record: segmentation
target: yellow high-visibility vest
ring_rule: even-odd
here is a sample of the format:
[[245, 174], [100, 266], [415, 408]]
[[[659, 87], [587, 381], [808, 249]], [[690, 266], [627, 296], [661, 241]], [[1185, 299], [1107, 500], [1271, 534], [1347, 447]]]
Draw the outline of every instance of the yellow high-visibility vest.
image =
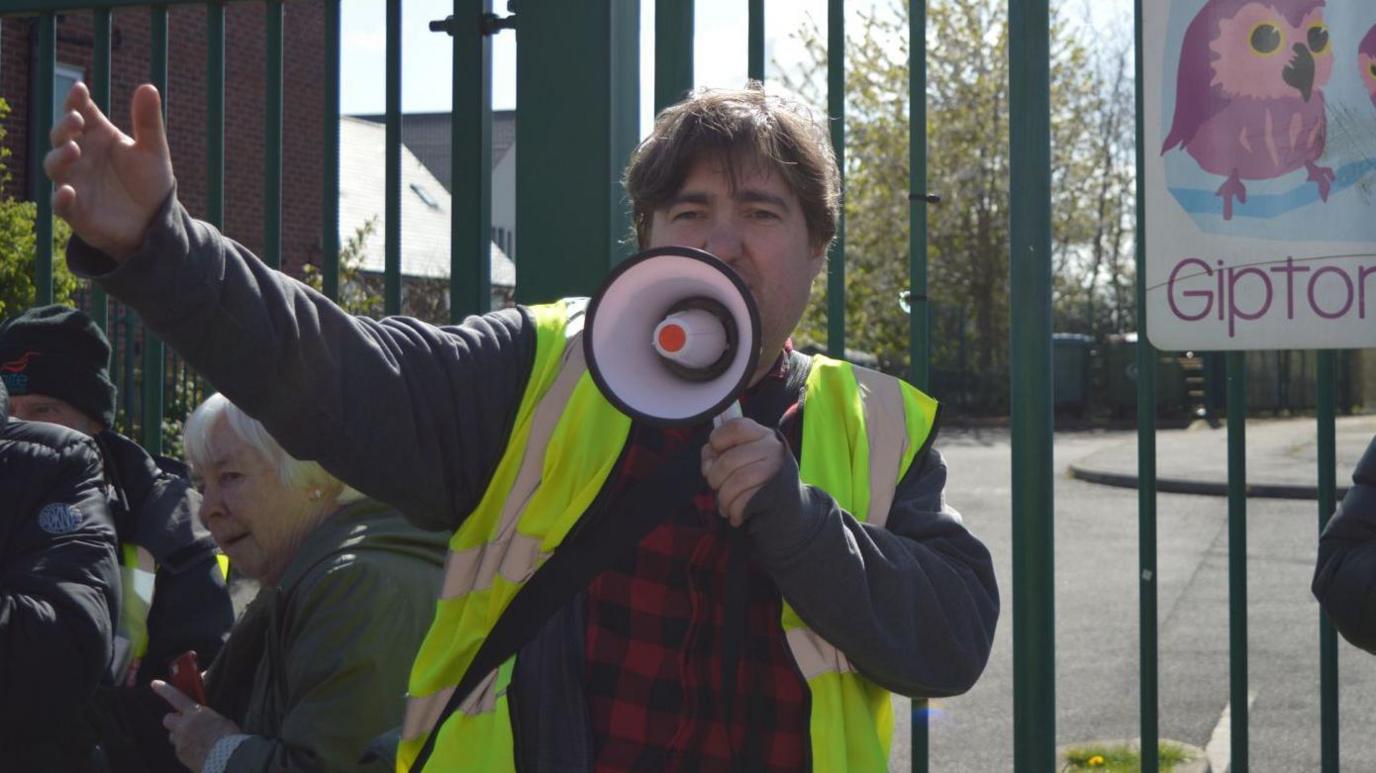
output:
[[[586, 370], [581, 339], [581, 303], [572, 300], [528, 308], [536, 325], [537, 346], [533, 366], [506, 450], [479, 505], [453, 535], [436, 616], [412, 666], [397, 771], [409, 771], [477, 651], [519, 589], [560, 544], [606, 483], [629, 435], [631, 421], [604, 399]], [[858, 519], [884, 525], [897, 484], [926, 443], [936, 420], [937, 403], [916, 389], [889, 376], [819, 356], [814, 357], [805, 388], [800, 479], [830, 493], [839, 505]], [[808, 628], [785, 603], [780, 625], [811, 694], [810, 739], [814, 771], [885, 770], [893, 723], [889, 693], [858, 674], [843, 653]], [[515, 664], [514, 656], [492, 672], [442, 721], [425, 771], [514, 771], [514, 749], [507, 695]]]

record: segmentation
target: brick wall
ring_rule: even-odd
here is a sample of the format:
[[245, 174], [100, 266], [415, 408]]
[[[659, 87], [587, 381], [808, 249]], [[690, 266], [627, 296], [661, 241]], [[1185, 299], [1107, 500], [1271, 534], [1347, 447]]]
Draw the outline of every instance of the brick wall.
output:
[[[282, 240], [283, 266], [295, 274], [305, 262], [318, 263], [321, 249], [324, 14], [320, 2], [302, 0], [284, 5]], [[263, 121], [265, 113], [266, 31], [264, 7], [257, 3], [229, 3], [225, 10], [225, 233], [259, 253], [263, 242]], [[206, 15], [202, 5], [173, 6], [169, 12], [167, 110], [169, 139], [180, 199], [194, 216], [206, 215]], [[3, 19], [3, 39], [0, 43], [0, 93], [10, 104], [5, 145], [13, 151], [8, 163], [12, 179], [5, 193], [24, 198], [29, 187], [27, 150], [32, 19], [9, 17]], [[113, 13], [111, 118], [127, 131], [129, 98], [134, 88], [149, 78], [149, 15], [147, 9], [136, 8]], [[83, 68], [89, 83], [93, 43], [90, 13], [62, 14], [58, 24], [58, 62]]]

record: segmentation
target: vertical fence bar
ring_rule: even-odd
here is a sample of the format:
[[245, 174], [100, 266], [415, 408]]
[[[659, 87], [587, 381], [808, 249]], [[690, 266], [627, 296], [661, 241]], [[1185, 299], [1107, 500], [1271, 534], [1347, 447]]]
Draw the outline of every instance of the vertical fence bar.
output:
[[1145, 223], [1145, 138], [1143, 121], [1145, 96], [1142, 87], [1143, 81], [1142, 0], [1134, 2], [1135, 27], [1136, 177], [1136, 223], [1140, 226], [1135, 230], [1137, 363], [1139, 574], [1139, 658], [1141, 762], [1142, 773], [1156, 773], [1159, 769], [1159, 723], [1157, 539], [1156, 396], [1157, 352], [1147, 339], [1146, 260], [1146, 234], [1139, 224]]
[[[827, 58], [828, 90], [828, 114], [832, 144], [841, 176], [842, 190], [845, 191], [845, 63], [844, 0], [828, 0], [828, 35]], [[828, 353], [832, 358], [843, 359], [845, 354], [845, 222], [844, 202], [838, 217], [837, 233], [831, 248], [827, 266], [828, 330]]]
[[656, 115], [668, 106], [680, 101], [694, 85], [694, 60], [693, 51], [694, 29], [694, 0], [656, 0], [654, 97]]
[[136, 401], [134, 353], [134, 333], [131, 318], [132, 312], [122, 304], [117, 307], [122, 328], [122, 353], [123, 375], [119, 393], [123, 399], [125, 428], [128, 434], [132, 436], [139, 407]]
[[280, 268], [282, 255], [282, 185], [283, 77], [283, 6], [281, 0], [265, 0], [267, 41], [266, 64], [266, 96], [264, 126], [264, 187], [263, 191], [264, 229], [264, 262], [273, 268]]
[[322, 147], [322, 251], [321, 264], [322, 290], [329, 299], [339, 300], [339, 263], [340, 241], [339, 218], [339, 137], [341, 86], [340, 80], [341, 58], [341, 13], [340, 0], [325, 0], [325, 84]]
[[926, 0], [913, 0], [910, 6], [909, 23], [909, 143], [910, 172], [909, 181], [909, 264], [910, 268], [909, 329], [910, 382], [921, 389], [928, 390], [930, 375], [930, 305], [928, 299], [928, 261], [927, 162], [926, 43], [927, 17]]
[[[1317, 351], [1316, 388], [1318, 471], [1318, 525], [1320, 535], [1335, 511], [1336, 503], [1335, 376], [1336, 353], [1330, 350]], [[1325, 773], [1336, 773], [1339, 769], [1339, 711], [1337, 635], [1325, 612], [1320, 609], [1320, 688], [1321, 770]]]
[[607, 175], [609, 226], [609, 265], [616, 265], [636, 252], [636, 241], [630, 237], [632, 220], [629, 205], [621, 181], [622, 174], [639, 140], [639, 56], [640, 0], [615, 0], [611, 5], [609, 22], [609, 120], [610, 124]]
[[1049, 0], [1018, 0], [1009, 2], [1011, 279], [1011, 412], [1013, 526], [1014, 748], [1016, 771], [1054, 770], [1055, 736], [1053, 509], [1053, 425], [1051, 337], [1050, 129]]
[[207, 56], [206, 87], [206, 161], [207, 165], [206, 220], [222, 231], [224, 219], [224, 168], [225, 146], [224, 140], [225, 92], [225, 10], [223, 0], [209, 0], [206, 5], [206, 34]]
[[[909, 234], [909, 380], [920, 389], [928, 390], [930, 377], [930, 306], [927, 298], [928, 266], [927, 241], [928, 219], [926, 195], [927, 190], [926, 17], [926, 0], [911, 0], [909, 14]], [[914, 773], [925, 773], [929, 767], [929, 751], [928, 700], [913, 699], [911, 706], [911, 768]]]
[[1246, 468], [1245, 423], [1247, 413], [1246, 388], [1246, 352], [1232, 351], [1226, 354], [1227, 405], [1229, 560], [1230, 701], [1231, 707], [1231, 772], [1246, 773], [1248, 766], [1248, 664], [1246, 545]]
[[750, 80], [763, 82], [765, 78], [766, 63], [764, 54], [765, 44], [765, 5], [764, 0], [748, 0], [748, 58], [747, 75]]
[[473, 181], [467, 185], [453, 185], [451, 232], [450, 319], [456, 322], [468, 315], [484, 313], [490, 309], [491, 223], [491, 91], [492, 65], [491, 39], [483, 28], [482, 18], [492, 12], [492, 0], [455, 0], [451, 27], [453, 58], [451, 144], [453, 151], [451, 158], [452, 179]]
[[[145, 327], [143, 331], [143, 350], [141, 440], [144, 447], [150, 454], [160, 454], [164, 448], [161, 428], [164, 405], [164, 378], [165, 360], [163, 343], [159, 340]], [[170, 97], [167, 90], [168, 46], [168, 11], [166, 6], [155, 6], [150, 9], [150, 80], [157, 88], [162, 97], [161, 103], [164, 123], [167, 116]]]
[[[91, 91], [93, 100], [102, 111], [108, 115], [109, 111], [110, 80], [111, 74], [111, 12], [107, 9], [93, 11], [93, 29], [94, 45], [92, 63], [92, 76]], [[99, 326], [108, 333], [109, 325], [109, 305], [105, 291], [92, 282], [90, 300], [90, 315]]]
[[55, 99], [54, 90], [56, 47], [56, 19], [53, 13], [44, 13], [37, 19], [38, 35], [38, 55], [37, 80], [32, 111], [36, 118], [34, 135], [30, 140], [30, 158], [38, 160], [34, 177], [31, 184], [36, 205], [36, 250], [34, 272], [34, 305], [45, 305], [53, 303], [53, 215], [51, 199], [52, 186], [41, 166], [41, 160], [50, 144], [48, 139], [52, 126]]
[[402, 32], [400, 0], [387, 0], [386, 13], [386, 98], [385, 139], [385, 178], [386, 182], [385, 211], [384, 312], [389, 315], [399, 314], [401, 309], [401, 57]]

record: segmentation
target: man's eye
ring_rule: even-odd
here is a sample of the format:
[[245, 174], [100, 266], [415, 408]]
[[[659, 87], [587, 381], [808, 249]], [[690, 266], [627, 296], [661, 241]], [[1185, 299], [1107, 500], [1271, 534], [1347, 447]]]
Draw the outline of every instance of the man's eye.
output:
[[686, 210], [674, 214], [670, 217], [672, 221], [683, 221], [699, 219], [702, 214], [699, 210]]
[[767, 210], [756, 210], [750, 213], [750, 217], [755, 219], [770, 220], [775, 220], [779, 219], [779, 215], [773, 211]]
[[242, 474], [235, 472], [222, 472], [217, 477], [218, 482], [223, 485], [236, 481], [242, 478]]

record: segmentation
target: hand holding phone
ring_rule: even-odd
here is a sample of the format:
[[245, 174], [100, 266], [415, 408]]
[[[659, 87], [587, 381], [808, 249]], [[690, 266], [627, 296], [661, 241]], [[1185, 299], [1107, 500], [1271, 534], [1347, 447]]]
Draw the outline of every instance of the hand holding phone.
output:
[[196, 654], [194, 650], [189, 650], [174, 658], [169, 664], [167, 682], [191, 699], [202, 705], [208, 704], [201, 674], [198, 667]]

